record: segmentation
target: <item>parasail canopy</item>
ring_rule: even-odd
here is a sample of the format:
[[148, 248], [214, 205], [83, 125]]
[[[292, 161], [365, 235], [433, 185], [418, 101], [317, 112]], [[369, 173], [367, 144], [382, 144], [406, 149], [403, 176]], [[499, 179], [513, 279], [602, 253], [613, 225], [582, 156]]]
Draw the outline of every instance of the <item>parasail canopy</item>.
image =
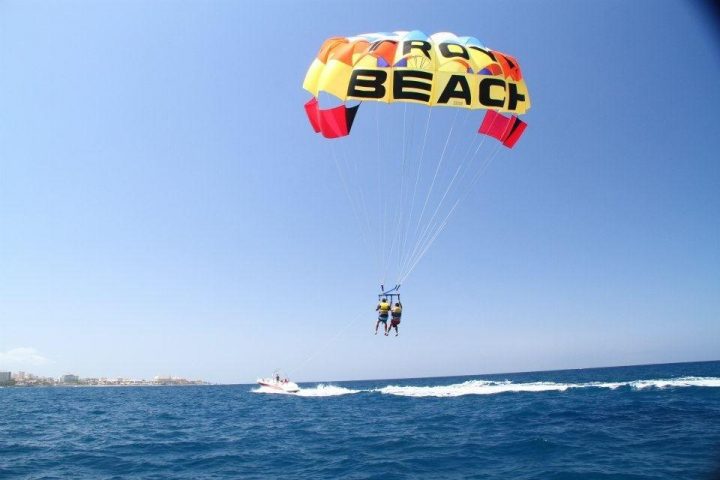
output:
[[[530, 109], [530, 97], [518, 62], [514, 57], [485, 46], [477, 38], [444, 32], [428, 36], [419, 31], [399, 31], [330, 38], [323, 43], [306, 74], [303, 86], [313, 96], [304, 106], [312, 130], [331, 140], [331, 152], [365, 242], [374, 254], [381, 286], [391, 279], [397, 289], [424, 256], [497, 154], [500, 147], [513, 148], [527, 127], [519, 117]], [[489, 137], [498, 141], [486, 144]]]
[[334, 37], [325, 41], [306, 74], [303, 87], [316, 97], [323, 91], [343, 101], [350, 100], [392, 102], [413, 102], [433, 106], [446, 106], [473, 109], [493, 109], [497, 111], [524, 114], [530, 107], [530, 100], [518, 62], [511, 56], [485, 47], [475, 37], [459, 37], [451, 33], [438, 33], [428, 36], [418, 31], [406, 32], [378, 33], [366, 34], [353, 37]]

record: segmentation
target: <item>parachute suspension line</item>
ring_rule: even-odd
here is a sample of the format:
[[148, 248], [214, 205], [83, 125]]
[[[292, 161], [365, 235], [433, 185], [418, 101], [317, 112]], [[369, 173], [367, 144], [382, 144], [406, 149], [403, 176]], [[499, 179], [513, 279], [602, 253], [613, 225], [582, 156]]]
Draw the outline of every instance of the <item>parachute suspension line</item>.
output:
[[[383, 280], [387, 278], [388, 271], [393, 258], [393, 254], [395, 249], [399, 232], [398, 226], [402, 203], [397, 201], [393, 203], [395, 208], [391, 208], [391, 217], [390, 215], [391, 224], [389, 229], [390, 245], [387, 255], [387, 263], [384, 265]], [[403, 133], [402, 137], [403, 141], [402, 146], [400, 180], [400, 200], [402, 197], [404, 179], [403, 176], [404, 171], [406, 146], [405, 144], [406, 138], [406, 121], [407, 105], [405, 103], [403, 113]], [[393, 179], [391, 186], [396, 183]], [[387, 189], [391, 189], [393, 187], [388, 186]], [[384, 285], [384, 280], [381, 284]], [[395, 193], [393, 189], [393, 196]]]
[[421, 212], [418, 218], [417, 224], [414, 230], [413, 236], [416, 246], [419, 239], [418, 234], [427, 206], [435, 185], [437, 178], [439, 172], [446, 154], [448, 146], [454, 130], [459, 112], [459, 110], [456, 110], [441, 154], [437, 163], [432, 181], [426, 195]]
[[[397, 228], [397, 223], [400, 207], [396, 202], [390, 204], [388, 220], [390, 221], [387, 231], [389, 246], [386, 256], [383, 273], [383, 281], [381, 285], [384, 285], [386, 279], [391, 265], [396, 244]], [[396, 193], [394, 187], [396, 180], [390, 176], [390, 183], [384, 187], [387, 191], [391, 191], [394, 199]], [[387, 196], [391, 196], [389, 192]], [[395, 172], [391, 172], [392, 175]]]
[[395, 230], [395, 234], [393, 238], [393, 247], [397, 246], [397, 254], [390, 259], [393, 263], [393, 268], [397, 268], [397, 263], [396, 258], [399, 258], [402, 252], [401, 250], [402, 224], [404, 216], [404, 203], [406, 187], [405, 188], [406, 180], [406, 172], [408, 143], [407, 116], [408, 104], [404, 102], [403, 111], [403, 128], [402, 149], [400, 173], [400, 188], [399, 197], [396, 202], [396, 210], [397, 214], [394, 222]]
[[[482, 162], [479, 170], [478, 170], [463, 194], [457, 200], [443, 220], [436, 232], [417, 257], [408, 270], [399, 281], [401, 284], [407, 277], [413, 271], [415, 267], [424, 256], [427, 251], [447, 225], [449, 219], [455, 211], [458, 205], [462, 203], [473, 189], [474, 186], [490, 165], [500, 150], [501, 146], [499, 143], [495, 148], [493, 152], [486, 161]], [[479, 144], [476, 154], [480, 146]]]
[[[458, 183], [458, 188], [461, 188], [470, 168], [474, 161], [477, 153], [487, 137], [478, 135], [479, 139], [476, 137], [473, 141], [469, 142], [467, 147], [455, 172], [444, 192], [440, 201], [436, 207], [431, 217], [417, 241], [414, 250], [408, 255], [401, 271], [400, 276], [402, 277], [404, 270], [411, 263], [414, 256], [418, 250], [422, 251], [422, 246], [425, 242], [427, 238], [433, 238], [435, 230], [440, 224], [433, 222], [440, 212], [443, 205], [458, 177], [461, 179]], [[477, 141], [479, 144], [472, 155], [470, 155], [472, 148]]]
[[407, 103], [405, 103], [403, 109], [403, 128], [402, 149], [400, 173], [400, 189], [397, 201], [394, 202], [395, 206], [393, 214], [392, 226], [393, 225], [392, 241], [388, 255], [388, 263], [384, 277], [387, 278], [387, 271], [394, 259], [394, 252], [397, 247], [397, 257], [399, 258], [401, 254], [401, 249], [400, 241], [402, 230], [402, 219], [404, 208], [405, 177], [407, 153]]
[[[500, 149], [498, 145], [492, 154], [486, 157], [481, 163], [475, 178], [472, 179], [464, 194], [460, 193], [456, 203], [442, 221], [433, 223], [429, 221], [415, 248], [409, 256], [399, 280], [404, 280], [418, 262], [425, 254], [430, 246], [446, 226], [447, 222], [459, 203], [471, 192], [473, 187], [489, 165]], [[482, 135], [478, 144], [474, 151], [470, 160], [466, 163], [467, 154], [469, 153], [475, 141], [469, 144], [461, 164], [465, 164], [468, 168], [461, 175], [460, 185], [467, 185], [465, 181], [471, 169], [469, 168], [486, 140], [487, 136]], [[455, 177], [453, 177], [441, 201], [443, 203], [454, 181]], [[440, 212], [440, 204], [436, 210], [436, 214]]]
[[466, 190], [465, 194], [457, 200], [445, 218], [436, 232], [413, 263], [406, 274], [402, 277], [401, 282], [413, 271], [415, 267], [424, 256], [427, 251], [447, 225], [449, 218], [454, 212], [456, 208], [472, 190], [472, 187], [488, 167], [492, 160], [499, 150], [499, 146], [498, 146], [490, 159], [484, 163], [483, 167], [476, 175], [471, 183], [471, 187]]
[[419, 246], [426, 237], [429, 231], [431, 233], [437, 224], [433, 222], [436, 218], [440, 210], [458, 175], [464, 166], [462, 163], [457, 168], [440, 201], [436, 207], [433, 213], [420, 236], [420, 240], [418, 243]]
[[437, 177], [439, 171], [444, 159], [447, 148], [455, 126], [456, 121], [458, 116], [459, 110], [456, 110], [455, 114], [444, 145], [441, 155], [439, 158], [431, 184], [429, 188], [415, 229], [414, 236], [416, 239], [427, 205], [427, 204], [432, 193]]
[[427, 106], [428, 114], [426, 122], [421, 150], [417, 167], [412, 197], [410, 203], [410, 210], [404, 230], [402, 247], [402, 251], [405, 252], [405, 247], [407, 243], [408, 235], [413, 216], [417, 191], [424, 158], [425, 151], [427, 143], [429, 128], [433, 109]]
[[[422, 237], [432, 223], [443, 204], [445, 199], [450, 191], [460, 171], [464, 168], [467, 161], [467, 157], [463, 156], [461, 161], [459, 163], [457, 168], [446, 189], [428, 222], [422, 235], [420, 236]], [[472, 143], [470, 145], [466, 151], [466, 154], [471, 149]], [[457, 142], [452, 152], [456, 151]], [[467, 119], [467, 113], [466, 116]]]
[[[432, 108], [428, 108], [428, 114], [420, 154], [418, 162], [417, 149], [414, 142], [415, 127], [414, 116], [419, 107], [410, 105], [411, 119], [409, 123], [410, 129], [410, 135], [406, 129], [408, 104], [404, 102], [403, 121], [403, 134], [402, 153], [400, 201], [398, 207], [400, 214], [396, 221], [397, 234], [397, 249], [395, 273], [399, 279], [402, 264], [406, 251], [408, 232], [411, 224], [417, 190], [428, 137], [428, 133]], [[414, 61], [420, 63], [419, 68], [424, 68], [428, 62], [424, 56], [418, 56]], [[415, 179], [412, 191], [412, 198], [410, 194], [410, 186], [413, 175]], [[412, 166], [416, 167], [413, 174]], [[410, 166], [409, 161], [415, 165]]]
[[[401, 214], [398, 223], [398, 250], [396, 270], [397, 277], [399, 277], [402, 262], [405, 252], [405, 239], [407, 234], [406, 221], [407, 213], [409, 209], [407, 204], [410, 198], [410, 184], [413, 174], [409, 163], [414, 156], [412, 149], [404, 157], [402, 176], [404, 188], [401, 195], [400, 210]], [[412, 107], [411, 112], [411, 116], [409, 124], [410, 128], [410, 134], [406, 136], [404, 140], [408, 140], [404, 144], [412, 147], [415, 133], [414, 120], [416, 109]]]
[[377, 160], [378, 182], [378, 211], [376, 215], [378, 217], [381, 224], [377, 232], [381, 232], [379, 243], [380, 249], [379, 253], [381, 260], [380, 268], [378, 271], [381, 276], [380, 281], [381, 285], [385, 283], [385, 277], [381, 275], [385, 270], [385, 243], [386, 205], [383, 198], [382, 179], [383, 168], [382, 161], [382, 143], [380, 123], [379, 112], [379, 105], [375, 105], [377, 140]]
[[416, 228], [415, 233], [417, 233], [426, 209], [428, 202], [433, 190], [440, 168], [442, 165], [449, 142], [452, 135], [459, 112], [457, 109], [447, 136], [441, 155], [438, 160], [434, 174], [433, 179], [427, 193], [420, 215], [418, 224]]
[[[461, 176], [460, 185], [468, 185], [465, 194], [458, 194], [458, 200], [453, 206], [442, 222], [437, 222], [429, 229], [428, 234], [422, 235], [419, 244], [423, 246], [419, 249], [417, 249], [409, 256], [414, 259], [408, 263], [407, 271], [400, 277], [403, 279], [414, 269], [420, 258], [424, 256], [430, 245], [432, 245], [440, 232], [446, 228], [447, 221], [460, 203], [470, 193], [482, 174], [483, 174], [499, 151], [501, 147], [497, 146], [491, 155], [486, 156], [484, 161], [480, 165], [479, 169], [469, 185], [465, 181], [470, 169], [466, 169]], [[488, 137], [482, 134], [481, 139], [470, 160], [468, 166], [473, 163], [476, 156]], [[473, 140], [468, 147], [467, 154], [475, 142]]]
[[[419, 261], [422, 258], [439, 235], [445, 228], [450, 218], [455, 210], [470, 193], [482, 174], [485, 172], [492, 160], [500, 149], [498, 145], [493, 154], [487, 158], [481, 164], [473, 179], [466, 188], [464, 193], [459, 196], [455, 203], [442, 221], [437, 222], [436, 226], [433, 227], [432, 234], [428, 236], [430, 240], [425, 240], [424, 244], [419, 253], [415, 255], [413, 260], [411, 261], [410, 266], [404, 276], [405, 278], [412, 271]], [[478, 146], [477, 152], [480, 146]]]
[[[403, 232], [402, 227], [404, 220], [405, 211], [406, 181], [408, 141], [411, 136], [408, 135], [406, 127], [407, 113], [408, 104], [404, 103], [403, 124], [403, 143], [402, 148], [401, 179], [400, 200], [398, 203], [398, 217], [396, 221], [396, 227], [397, 235], [396, 239], [398, 248], [397, 257], [399, 259], [403, 253], [401, 242]], [[411, 128], [413, 123], [411, 118], [410, 124]]]
[[[353, 196], [351, 195], [348, 183], [338, 160], [335, 148], [334, 142], [330, 142], [331, 150], [334, 162], [338, 171], [345, 192], [347, 196], [352, 209], [353, 213], [360, 228], [361, 237], [366, 248], [370, 251], [371, 255], [377, 252], [377, 248], [372, 248], [368, 236], [369, 231], [363, 222], [359, 213], [359, 208]], [[374, 255], [378, 263], [379, 261], [376, 254]]]

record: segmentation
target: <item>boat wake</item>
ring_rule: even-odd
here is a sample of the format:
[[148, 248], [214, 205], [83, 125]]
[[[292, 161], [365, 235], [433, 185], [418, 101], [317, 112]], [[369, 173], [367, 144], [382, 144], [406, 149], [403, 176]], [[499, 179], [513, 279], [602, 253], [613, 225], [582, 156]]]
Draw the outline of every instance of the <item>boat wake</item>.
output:
[[634, 390], [659, 389], [689, 387], [720, 387], [720, 378], [714, 377], [683, 377], [672, 379], [636, 380], [637, 381], [614, 382], [566, 383], [544, 382], [515, 383], [508, 381], [499, 381], [471, 380], [462, 383], [442, 386], [388, 386], [374, 390], [383, 394], [413, 397], [454, 397], [468, 395], [489, 395], [510, 392], [532, 392], [565, 391], [569, 389], [594, 388], [616, 389], [623, 387], [628, 387]]
[[303, 388], [295, 395], [306, 397], [325, 397], [345, 395], [358, 393], [362, 390], [355, 390], [333, 385], [320, 384], [313, 388]]
[[552, 382], [537, 382], [515, 383], [508, 381], [471, 380], [457, 384], [434, 386], [408, 386], [390, 385], [380, 388], [365, 390], [357, 390], [329, 384], [319, 384], [312, 388], [302, 388], [297, 392], [293, 393], [261, 386], [251, 391], [255, 393], [261, 393], [299, 396], [304, 397], [328, 397], [355, 394], [363, 392], [412, 397], [456, 397], [468, 395], [490, 395], [503, 393], [536, 392], [561, 392], [573, 389], [586, 389], [590, 388], [607, 389], [629, 388], [633, 390], [662, 389], [692, 387], [709, 387], [720, 388], [720, 377], [680, 377], [671, 379], [655, 379], [618, 382], [560, 383]]
[[571, 387], [566, 384], [560, 384], [549, 382], [544, 382], [522, 383], [516, 384], [509, 381], [502, 382], [498, 382], [479, 380], [471, 380], [458, 384], [439, 386], [388, 386], [375, 390], [380, 393], [394, 395], [414, 397], [453, 397], [467, 395], [487, 395], [508, 392], [533, 392], [556, 391], [563, 391]]
[[720, 387], [720, 378], [714, 377], [681, 377], [681, 378], [662, 380], [641, 380], [626, 383], [634, 389], [657, 388], [688, 387]]

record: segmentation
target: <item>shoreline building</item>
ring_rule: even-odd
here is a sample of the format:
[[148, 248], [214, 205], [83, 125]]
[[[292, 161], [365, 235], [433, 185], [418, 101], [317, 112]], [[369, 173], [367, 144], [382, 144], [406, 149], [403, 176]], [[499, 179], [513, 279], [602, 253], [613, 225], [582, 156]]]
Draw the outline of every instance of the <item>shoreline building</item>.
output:
[[79, 377], [78, 375], [70, 374], [66, 374], [60, 377], [60, 383], [65, 384], [78, 384], [79, 382]]
[[10, 371], [0, 371], [0, 385], [5, 385], [10, 384], [12, 380], [12, 376]]

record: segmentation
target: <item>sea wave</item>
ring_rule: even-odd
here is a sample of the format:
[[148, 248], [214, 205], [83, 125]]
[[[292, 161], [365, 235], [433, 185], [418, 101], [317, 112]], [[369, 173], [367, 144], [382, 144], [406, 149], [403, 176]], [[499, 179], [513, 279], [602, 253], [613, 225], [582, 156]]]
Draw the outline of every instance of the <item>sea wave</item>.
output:
[[616, 389], [622, 387], [629, 387], [635, 390], [654, 388], [659, 389], [689, 387], [720, 387], [720, 378], [714, 377], [682, 377], [671, 379], [657, 379], [616, 382], [567, 383], [541, 382], [514, 383], [510, 381], [499, 381], [471, 380], [458, 384], [438, 386], [403, 386], [391, 385], [373, 390], [383, 394], [413, 397], [454, 397], [468, 395], [489, 395], [510, 392], [532, 392], [565, 391], [569, 389], [590, 388], [597, 388]]

